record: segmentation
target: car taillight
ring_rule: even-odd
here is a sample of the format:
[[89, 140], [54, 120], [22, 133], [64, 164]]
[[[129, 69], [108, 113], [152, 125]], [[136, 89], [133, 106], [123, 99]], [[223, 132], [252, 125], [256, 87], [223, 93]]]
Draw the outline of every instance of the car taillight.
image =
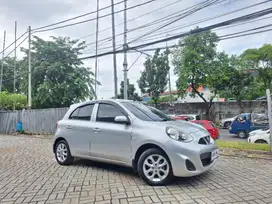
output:
[[58, 121], [56, 124], [56, 129], [58, 126]]

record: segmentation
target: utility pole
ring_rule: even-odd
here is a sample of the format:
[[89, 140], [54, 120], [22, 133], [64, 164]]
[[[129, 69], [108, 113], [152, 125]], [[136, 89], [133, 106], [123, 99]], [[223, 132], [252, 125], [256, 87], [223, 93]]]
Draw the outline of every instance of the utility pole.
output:
[[270, 136], [269, 138], [270, 142], [270, 150], [272, 153], [272, 119], [271, 104], [271, 98], [270, 89], [266, 89], [267, 104], [268, 110], [269, 127], [270, 131], [269, 130], [270, 134], [269, 132]]
[[[14, 95], [16, 92], [16, 77], [17, 63], [16, 65], [17, 59], [17, 21], [15, 21], [15, 37], [14, 46], [15, 44], [14, 53], [14, 84], [13, 82]], [[16, 101], [14, 99], [13, 106], [13, 110], [15, 110], [15, 105]]]
[[169, 88], [170, 99], [170, 103], [171, 105], [173, 100], [172, 99], [171, 82], [171, 75], [169, 63], [169, 51], [167, 41], [166, 42], [166, 47], [167, 61], [167, 66], [169, 67], [168, 76], [169, 74], [168, 78]]
[[32, 101], [31, 95], [32, 97], [31, 93], [32, 89], [31, 80], [32, 75], [31, 77], [31, 27], [30, 25], [28, 30], [29, 32], [29, 42], [28, 57], [28, 108], [31, 109], [31, 99]]
[[95, 65], [95, 97], [97, 100], [97, 78], [98, 72], [97, 74], [98, 70], [98, 56], [97, 58], [98, 50], [98, 37], [99, 21], [99, 0], [97, 0], [97, 10], [96, 25], [96, 50], [95, 54], [96, 52]]
[[127, 65], [128, 67], [127, 58], [127, 47], [128, 49], [127, 40], [127, 0], [124, 0], [124, 43], [123, 47], [124, 51], [124, 60], [123, 65], [124, 71], [123, 69], [124, 73], [124, 98], [126, 101], [128, 97], [126, 96], [128, 95], [127, 91], [128, 87], [126, 86], [128, 86], [127, 81]]
[[2, 56], [1, 65], [1, 69], [0, 84], [0, 93], [2, 91], [3, 79], [3, 75], [4, 61], [4, 55], [5, 45], [6, 35], [6, 31], [4, 31], [3, 46]]
[[113, 53], [113, 58], [114, 74], [114, 91], [115, 99], [117, 99], [118, 95], [117, 85], [118, 81], [117, 74], [117, 70], [116, 55], [115, 51], [116, 51], [115, 32], [115, 19], [114, 4], [114, 0], [111, 0], [111, 4], [112, 20], [112, 37]]

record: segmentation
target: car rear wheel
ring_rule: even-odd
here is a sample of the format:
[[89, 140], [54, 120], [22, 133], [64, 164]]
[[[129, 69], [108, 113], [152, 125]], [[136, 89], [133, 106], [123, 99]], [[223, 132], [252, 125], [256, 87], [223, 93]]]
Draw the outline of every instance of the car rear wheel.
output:
[[242, 139], [243, 139], [247, 137], [247, 133], [244, 131], [238, 131], [237, 136]]
[[267, 144], [267, 142], [265, 140], [261, 139], [257, 140], [256, 139], [255, 143], [263, 144]]
[[230, 127], [231, 123], [232, 122], [225, 122], [224, 124], [224, 128], [228, 129]]
[[60, 165], [67, 165], [72, 164], [74, 158], [71, 155], [68, 143], [64, 140], [59, 141], [56, 145], [55, 150], [55, 157], [57, 161]]
[[172, 180], [173, 176], [171, 164], [168, 158], [161, 150], [154, 148], [146, 150], [142, 155], [141, 155], [139, 159], [137, 168], [140, 176], [146, 183], [153, 186], [156, 185], [164, 185], [168, 183]]

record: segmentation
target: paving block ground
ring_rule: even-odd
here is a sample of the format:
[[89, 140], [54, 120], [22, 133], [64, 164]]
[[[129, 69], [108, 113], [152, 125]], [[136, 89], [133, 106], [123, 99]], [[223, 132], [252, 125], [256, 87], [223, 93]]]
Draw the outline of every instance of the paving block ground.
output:
[[52, 151], [52, 141], [47, 139], [32, 138], [11, 136], [0, 136], [0, 204], [34, 203], [39, 204], [49, 203], [54, 204], [62, 203], [73, 204], [81, 203], [92, 204], [105, 204], [109, 203], [116, 204], [125, 204], [129, 203], [142, 204], [154, 203], [175, 204], [230, 204], [234, 203], [241, 204], [272, 204], [272, 161], [231, 157], [221, 157], [212, 170], [200, 176], [189, 178], [177, 178], [171, 185], [160, 187], [151, 187], [147, 185], [134, 173], [132, 169], [122, 167], [82, 160], [78, 160], [72, 165], [67, 167], [58, 165], [54, 158]]

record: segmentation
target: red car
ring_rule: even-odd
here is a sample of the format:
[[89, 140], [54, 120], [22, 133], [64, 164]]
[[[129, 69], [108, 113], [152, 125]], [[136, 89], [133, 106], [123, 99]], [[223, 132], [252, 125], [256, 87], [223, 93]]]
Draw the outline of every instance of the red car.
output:
[[188, 117], [186, 116], [184, 116], [180, 115], [182, 116], [176, 115], [172, 117], [173, 119], [178, 120], [184, 120], [188, 121]]
[[218, 139], [219, 137], [219, 129], [217, 128], [216, 127], [213, 122], [206, 120], [191, 120], [193, 121], [189, 121], [200, 125], [201, 125], [208, 131], [213, 139]]

